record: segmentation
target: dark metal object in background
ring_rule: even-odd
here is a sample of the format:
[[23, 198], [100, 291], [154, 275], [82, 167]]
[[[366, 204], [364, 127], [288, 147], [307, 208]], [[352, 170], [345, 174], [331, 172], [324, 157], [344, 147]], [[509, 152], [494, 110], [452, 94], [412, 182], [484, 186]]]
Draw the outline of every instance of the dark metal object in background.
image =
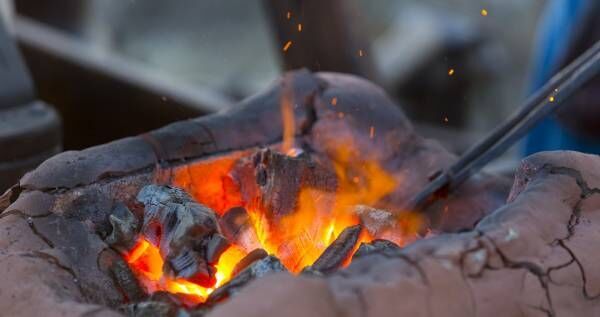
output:
[[544, 118], [559, 109], [569, 97], [600, 73], [600, 42], [597, 42], [579, 57], [557, 74], [545, 85], [530, 97], [522, 107], [484, 139], [462, 155], [460, 159], [447, 170], [438, 175], [426, 188], [414, 197], [407, 206], [408, 210], [423, 210], [423, 207], [432, 202], [437, 194], [455, 189], [467, 179], [488, 163], [503, 153], [519, 140], [533, 127]]
[[[377, 82], [377, 75], [370, 56], [369, 43], [358, 31], [356, 19], [350, 19], [353, 7], [345, 0], [263, 0], [269, 19], [276, 34], [277, 48], [281, 54], [284, 69], [289, 70], [301, 68], [307, 68], [313, 71], [334, 71], [354, 74]], [[285, 52], [283, 49], [288, 41], [292, 41], [289, 47]], [[301, 31], [297, 28], [301, 23]]]
[[34, 100], [34, 95], [33, 84], [29, 76], [17, 49], [5, 28], [0, 17], [0, 109], [4, 109], [25, 104]]
[[17, 16], [15, 20], [16, 36], [28, 66], [37, 85], [40, 98], [56, 105], [64, 121], [65, 149], [79, 149], [146, 132], [173, 122], [191, 118], [226, 108], [230, 105], [230, 100], [222, 95], [215, 92], [178, 82], [149, 70], [142, 65], [109, 53], [99, 53], [94, 48], [49, 27], [29, 19]]
[[32, 81], [11, 36], [6, 31], [2, 20], [0, 18], [0, 193], [17, 182], [23, 174], [36, 166], [47, 158], [59, 152], [61, 148], [61, 142], [60, 119], [58, 115], [51, 107], [40, 101], [36, 100]]

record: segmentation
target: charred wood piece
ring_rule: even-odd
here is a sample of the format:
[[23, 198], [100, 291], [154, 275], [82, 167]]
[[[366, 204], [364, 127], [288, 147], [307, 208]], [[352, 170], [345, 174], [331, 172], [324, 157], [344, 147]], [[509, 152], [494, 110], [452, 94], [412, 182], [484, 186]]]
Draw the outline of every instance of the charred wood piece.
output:
[[352, 260], [372, 254], [382, 254], [386, 255], [391, 256], [398, 253], [402, 248], [393, 242], [388, 240], [382, 239], [377, 239], [367, 243], [361, 243], [359, 247], [353, 256]]
[[306, 154], [294, 157], [275, 152], [270, 149], [263, 149], [256, 152], [251, 159], [241, 160], [235, 175], [243, 190], [242, 194], [246, 201], [259, 204], [256, 206], [252, 206], [265, 211], [269, 218], [275, 218], [292, 213], [296, 208], [300, 190], [306, 188], [316, 189], [325, 192], [335, 193], [337, 186], [337, 178], [331, 168], [327, 168]]
[[310, 271], [317, 272], [324, 274], [328, 274], [332, 273], [342, 266], [345, 260], [351, 257], [351, 254], [357, 242], [362, 229], [362, 225], [357, 225], [345, 228], [336, 239], [325, 250], [309, 269]]
[[148, 240], [159, 248], [161, 255], [165, 260], [164, 272], [178, 278], [184, 278], [203, 286], [212, 286], [215, 282], [214, 269], [211, 265], [225, 248], [225, 238], [219, 235], [220, 231], [215, 213], [207, 207], [196, 202], [183, 190], [169, 186], [147, 185], [138, 193], [137, 200], [144, 205], [144, 218], [142, 228], [142, 232]]
[[115, 256], [109, 256], [110, 265], [109, 270], [112, 277], [128, 301], [137, 301], [141, 299], [146, 297], [144, 292], [137, 279], [127, 264], [120, 257], [116, 256], [116, 253], [111, 253]]
[[263, 259], [267, 257], [268, 253], [263, 249], [255, 249], [238, 262], [234, 268], [232, 272], [232, 276], [236, 276], [245, 269], [251, 265], [255, 262]]
[[106, 242], [113, 247], [121, 252], [126, 252], [134, 247], [140, 228], [140, 222], [135, 215], [131, 212], [127, 206], [121, 203], [118, 203], [109, 217], [109, 223], [111, 224], [112, 230], [109, 236], [107, 237]]
[[246, 209], [242, 207], [235, 207], [228, 210], [224, 215], [219, 218], [219, 224], [224, 237], [230, 242], [242, 247], [248, 251], [260, 248], [260, 245], [256, 242], [259, 241]]
[[271, 255], [264, 258], [254, 262], [254, 263], [242, 271], [231, 280], [213, 292], [207, 299], [207, 303], [212, 304], [219, 302], [229, 297], [234, 295], [250, 282], [257, 278], [260, 278], [272, 273], [283, 272], [287, 271], [278, 258]]
[[190, 312], [185, 308], [182, 307], [183, 303], [179, 297], [173, 294], [162, 291], [153, 293], [149, 298], [144, 300], [122, 306], [121, 309], [127, 316], [136, 317], [145, 317], [147, 316], [152, 317], [176, 317], [191, 316]]

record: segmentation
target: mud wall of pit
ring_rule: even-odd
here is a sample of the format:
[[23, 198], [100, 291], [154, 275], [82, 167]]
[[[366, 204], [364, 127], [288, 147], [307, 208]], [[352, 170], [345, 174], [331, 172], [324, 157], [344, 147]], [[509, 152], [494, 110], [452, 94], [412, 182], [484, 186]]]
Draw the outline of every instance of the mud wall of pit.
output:
[[[125, 302], [144, 296], [126, 282], [133, 277], [114, 273], [123, 265], [121, 258], [104, 241], [110, 230], [108, 216], [118, 203], [135, 204], [134, 198], [141, 187], [151, 183], [170, 183], [180, 170], [190, 170], [191, 163], [245, 149], [280, 141], [283, 129], [279, 104], [284, 80], [291, 81], [294, 94], [296, 137], [312, 144], [326, 144], [333, 131], [356, 131], [368, 140], [370, 127], [376, 125], [380, 139], [367, 146], [366, 152], [379, 151], [389, 168], [405, 172], [408, 183], [399, 189], [407, 198], [427, 182], [427, 173], [447, 166], [455, 158], [435, 143], [418, 137], [400, 109], [392, 103], [378, 87], [354, 77], [331, 74], [316, 74], [301, 71], [292, 73], [264, 92], [243, 102], [227, 112], [176, 123], [148, 133], [80, 151], [64, 152], [46, 161], [23, 178], [0, 198], [0, 271], [8, 272], [0, 284], [0, 306], [7, 315], [35, 316], [42, 312], [49, 316], [78, 316], [84, 314], [116, 315], [114, 308]], [[472, 206], [462, 223], [474, 223], [486, 213], [501, 204], [503, 187], [497, 188], [485, 182], [477, 181], [467, 185], [463, 197], [460, 192], [445, 203], [451, 206]], [[329, 100], [335, 96], [338, 100], [336, 108], [332, 109]], [[344, 120], [339, 120], [339, 113], [345, 113]], [[327, 151], [327, 146], [314, 151]]]

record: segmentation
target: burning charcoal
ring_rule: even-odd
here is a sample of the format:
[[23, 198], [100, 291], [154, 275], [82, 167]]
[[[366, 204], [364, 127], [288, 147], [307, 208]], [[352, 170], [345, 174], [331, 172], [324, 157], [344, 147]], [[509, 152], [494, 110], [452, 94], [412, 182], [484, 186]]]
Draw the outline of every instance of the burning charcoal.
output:
[[206, 259], [208, 263], [212, 265], [216, 263], [220, 256], [230, 245], [229, 241], [226, 238], [219, 234], [214, 234], [208, 239], [203, 240], [206, 244]]
[[186, 279], [194, 283], [202, 285], [210, 284], [213, 273], [209, 267], [208, 263], [195, 251], [186, 248], [174, 256], [169, 255], [167, 262], [169, 266], [169, 270], [173, 276]]
[[272, 256], [268, 256], [255, 262], [254, 263], [242, 271], [230, 281], [215, 290], [207, 299], [207, 303], [215, 303], [234, 295], [244, 286], [255, 279], [274, 273], [287, 271], [286, 269], [276, 257]]
[[377, 236], [386, 229], [394, 226], [394, 218], [392, 213], [386, 210], [378, 209], [363, 205], [357, 205], [354, 207], [354, 211], [360, 218], [362, 223], [367, 231], [373, 236]]
[[257, 241], [259, 241], [246, 209], [242, 207], [235, 207], [228, 210], [219, 220], [219, 224], [223, 234], [227, 240], [243, 248], [248, 251], [260, 248], [260, 246]]
[[159, 247], [161, 255], [166, 260], [163, 269], [167, 274], [171, 274], [177, 278], [184, 278], [204, 286], [211, 286], [215, 283], [214, 270], [208, 263], [214, 263], [215, 259], [223, 249], [223, 239], [219, 236], [214, 236], [220, 232], [215, 214], [211, 209], [194, 201], [187, 193], [180, 189], [168, 186], [148, 185], [140, 191], [137, 198], [144, 206], [144, 217], [142, 232], [149, 241]]
[[[268, 149], [264, 149], [255, 153], [252, 159], [246, 159], [241, 161], [234, 174], [240, 185], [245, 200], [251, 202], [257, 202], [258, 206], [252, 206], [259, 210], [265, 210], [269, 220], [292, 213], [296, 208], [300, 190], [304, 188], [316, 189], [322, 192], [334, 193], [337, 187], [337, 179], [335, 173], [312, 159], [307, 155], [293, 157], [272, 151]], [[334, 203], [332, 198], [330, 203]]]
[[118, 203], [109, 217], [109, 221], [112, 227], [112, 231], [106, 240], [108, 244], [123, 252], [126, 252], [132, 248], [135, 244], [137, 236], [139, 232], [140, 223], [136, 216], [122, 203]]
[[263, 249], [255, 249], [244, 257], [244, 258], [237, 263], [232, 272], [232, 276], [235, 276], [242, 271], [251, 265], [255, 262], [264, 258], [268, 256], [268, 253]]
[[367, 243], [361, 243], [358, 249], [353, 256], [352, 260], [371, 254], [378, 253], [382, 253], [388, 255], [392, 255], [396, 253], [402, 249], [398, 245], [391, 241], [382, 239], [377, 239]]
[[353, 249], [357, 242], [362, 229], [361, 225], [356, 225], [347, 228], [343, 231], [321, 255], [307, 271], [314, 271], [326, 274], [332, 273], [340, 267], [346, 259], [350, 257]]
[[114, 253], [104, 253], [102, 261], [106, 261], [110, 263], [109, 267], [109, 271], [113, 279], [125, 295], [128, 300], [139, 300], [145, 297], [145, 294], [138, 281], [129, 267], [123, 260]]
[[179, 308], [177, 303], [169, 301], [159, 300], [152, 300], [126, 305], [123, 309], [127, 316], [134, 317], [165, 317], [186, 316], [185, 310]]

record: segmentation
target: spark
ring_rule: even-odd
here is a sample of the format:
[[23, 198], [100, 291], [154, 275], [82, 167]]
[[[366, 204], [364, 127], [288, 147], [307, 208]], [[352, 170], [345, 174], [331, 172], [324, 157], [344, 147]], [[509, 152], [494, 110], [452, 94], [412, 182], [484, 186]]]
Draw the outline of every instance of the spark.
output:
[[286, 16], [286, 17], [289, 21], [291, 18], [291, 11], [287, 11]]
[[551, 103], [555, 102], [555, 97], [554, 96], [550, 96], [548, 99], [550, 103], [551, 101]]
[[448, 123], [449, 121], [447, 116], [445, 116], [443, 120], [445, 123]]
[[287, 42], [286, 43], [283, 48], [283, 52], [287, 52], [291, 45], [292, 45], [292, 41], [291, 40]]
[[298, 28], [298, 32], [302, 32], [302, 25], [300, 22], [297, 27]]
[[449, 68], [448, 74], [449, 76], [453, 76], [455, 72], [455, 71], [452, 67], [450, 70]]
[[481, 15], [484, 16], [488, 16], [488, 11], [486, 9], [482, 9], [481, 11]]

